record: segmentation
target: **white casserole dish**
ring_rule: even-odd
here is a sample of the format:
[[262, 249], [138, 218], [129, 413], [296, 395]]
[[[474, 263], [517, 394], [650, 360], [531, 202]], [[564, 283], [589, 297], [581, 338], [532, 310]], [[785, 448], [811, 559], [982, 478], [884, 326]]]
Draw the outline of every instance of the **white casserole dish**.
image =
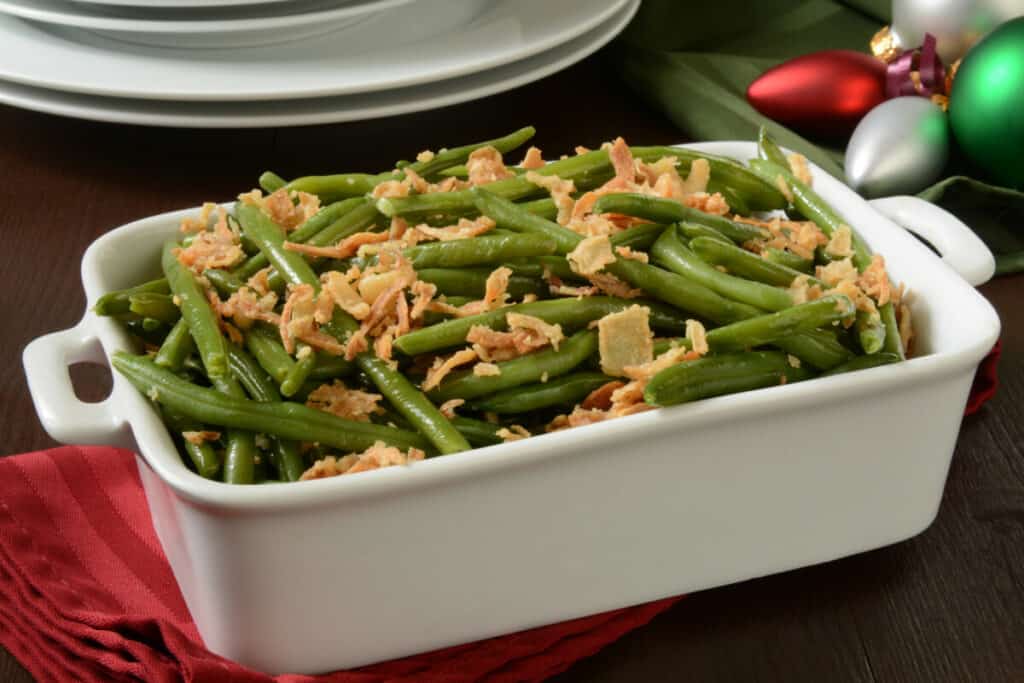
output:
[[[23, 352], [30, 389], [44, 428], [60, 442], [115, 444], [135, 448], [155, 527], [200, 632], [211, 650], [263, 671], [311, 673], [356, 666], [818, 563], [897, 542], [925, 530], [937, 511], [974, 371], [1000, 334], [996, 312], [949, 263], [976, 285], [992, 276], [992, 255], [969, 229], [946, 212], [911, 196], [867, 202], [814, 166], [814, 186], [886, 259], [892, 277], [911, 286], [917, 357], [903, 364], [728, 396], [356, 476], [277, 486], [237, 487], [204, 480], [186, 469], [164, 427], [146, 399], [116, 373], [111, 396], [100, 404], [83, 404], [74, 397], [66, 365], [82, 361], [104, 362], [106, 355], [130, 345], [117, 323], [88, 312], [77, 327], [36, 339]], [[191, 210], [144, 219], [110, 232], [92, 244], [83, 258], [82, 275], [90, 308], [101, 294], [156, 276], [157, 248]], [[689, 147], [742, 160], [757, 155], [752, 142], [718, 142]], [[896, 215], [947, 255], [946, 263], [881, 213]]]

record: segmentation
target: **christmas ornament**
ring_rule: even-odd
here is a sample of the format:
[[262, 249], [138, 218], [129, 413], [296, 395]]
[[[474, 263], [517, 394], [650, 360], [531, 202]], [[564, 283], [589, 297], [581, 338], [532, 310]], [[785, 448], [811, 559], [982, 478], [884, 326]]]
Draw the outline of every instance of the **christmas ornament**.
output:
[[752, 83], [747, 90], [747, 101], [763, 115], [807, 135], [835, 138], [847, 136], [865, 114], [885, 99], [885, 65], [869, 55], [849, 50], [829, 50], [801, 56], [768, 70]]
[[936, 37], [938, 55], [947, 65], [963, 56], [974, 43], [998, 25], [1012, 18], [1024, 15], [1024, 4], [1019, 0], [892, 0], [892, 32], [898, 45], [904, 49], [920, 45], [924, 42], [925, 33], [930, 33]]
[[990, 173], [995, 180], [1012, 187], [1024, 187], [1024, 17], [1005, 23], [980, 42], [964, 57], [953, 82], [949, 105], [950, 124], [959, 146], [969, 158]]
[[905, 95], [919, 95], [924, 96], [945, 95], [946, 83], [946, 75], [944, 67], [936, 52], [936, 38], [927, 32], [922, 45], [919, 49], [908, 50], [891, 59], [887, 65], [886, 94], [890, 98]]
[[849, 185], [866, 197], [916, 193], [931, 184], [940, 177], [948, 159], [949, 139], [947, 117], [940, 107], [927, 99], [915, 96], [905, 96], [886, 101], [868, 113], [856, 128], [847, 147], [845, 158], [845, 172]]

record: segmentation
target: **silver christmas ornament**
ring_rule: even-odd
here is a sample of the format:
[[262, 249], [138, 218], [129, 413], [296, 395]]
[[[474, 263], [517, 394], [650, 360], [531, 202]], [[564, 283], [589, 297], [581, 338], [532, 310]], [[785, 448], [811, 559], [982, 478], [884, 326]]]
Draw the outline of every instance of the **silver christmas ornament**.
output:
[[937, 52], [947, 66], [965, 54], [970, 46], [1001, 23], [1018, 16], [1024, 15], [1024, 0], [893, 0], [891, 29], [899, 45], [906, 50], [922, 45], [926, 31], [935, 36], [937, 41]]
[[866, 197], [873, 197], [916, 193], [939, 179], [948, 159], [950, 134], [947, 117], [940, 107], [925, 98], [914, 96], [893, 98], [872, 109], [859, 123], [851, 138], [845, 154], [845, 172], [849, 185]]

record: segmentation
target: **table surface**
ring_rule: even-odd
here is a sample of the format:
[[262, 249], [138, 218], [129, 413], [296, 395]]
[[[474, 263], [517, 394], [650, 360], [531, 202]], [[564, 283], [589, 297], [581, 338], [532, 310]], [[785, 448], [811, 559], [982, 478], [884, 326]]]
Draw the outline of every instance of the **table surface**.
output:
[[[936, 523], [915, 539], [859, 556], [692, 595], [649, 623], [554, 679], [561, 682], [689, 679], [696, 681], [1024, 681], [1024, 341], [1024, 314], [1019, 305], [1024, 276], [1011, 276], [984, 285], [980, 290], [998, 309], [1004, 325], [999, 394], [979, 414], [965, 419]], [[38, 424], [21, 370], [20, 351], [31, 338], [76, 324], [85, 306], [77, 268], [87, 244], [108, 230], [143, 216], [236, 196], [269, 167], [286, 177], [312, 173], [384, 168], [421, 150], [491, 137], [528, 123], [538, 127], [537, 144], [550, 154], [569, 152], [575, 144], [593, 146], [621, 134], [632, 144], [675, 143], [686, 138], [669, 120], [631, 97], [598, 56], [560, 74], [500, 96], [431, 112], [350, 124], [301, 128], [215, 131], [144, 128], [84, 122], [0, 107], [0, 271], [5, 292], [0, 301], [0, 396], [5, 413], [0, 423], [0, 452], [11, 454], [55, 446]], [[89, 367], [73, 373], [83, 395], [101, 397], [110, 375]], [[32, 679], [12, 657], [0, 648], [0, 680], [15, 683]], [[579, 106], [579, 93], [587, 93], [585, 109]]]

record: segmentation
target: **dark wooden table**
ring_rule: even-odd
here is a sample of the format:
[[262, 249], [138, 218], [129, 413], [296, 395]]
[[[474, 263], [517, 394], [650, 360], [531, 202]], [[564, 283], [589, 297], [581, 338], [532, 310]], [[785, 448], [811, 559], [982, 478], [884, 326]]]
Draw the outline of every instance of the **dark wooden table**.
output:
[[[1024, 681], [1024, 318], [1020, 305], [1024, 276], [1004, 277], [980, 288], [1002, 315], [1004, 348], [1000, 394], [978, 414], [965, 420], [941, 509], [934, 526], [915, 539], [861, 556], [693, 595], [653, 621], [558, 677], [557, 681], [929, 681]], [[234, 197], [268, 167], [287, 176], [340, 170], [383, 168], [422, 149], [490, 137], [530, 122], [539, 128], [537, 143], [549, 153], [568, 152], [575, 143], [593, 146], [620, 134], [634, 144], [678, 142], [686, 138], [666, 118], [637, 102], [596, 57], [558, 75], [503, 95], [434, 112], [338, 126], [230, 131], [173, 130], [88, 123], [0, 107], [0, 271], [2, 278], [0, 345], [0, 451], [11, 454], [54, 446], [37, 423], [22, 374], [20, 353], [29, 339], [76, 324], [85, 306], [77, 269], [85, 246], [105, 231], [146, 215]], [[75, 373], [84, 394], [101, 395], [110, 377], [89, 369]], [[12, 657], [0, 649], [0, 681], [32, 680]]]

